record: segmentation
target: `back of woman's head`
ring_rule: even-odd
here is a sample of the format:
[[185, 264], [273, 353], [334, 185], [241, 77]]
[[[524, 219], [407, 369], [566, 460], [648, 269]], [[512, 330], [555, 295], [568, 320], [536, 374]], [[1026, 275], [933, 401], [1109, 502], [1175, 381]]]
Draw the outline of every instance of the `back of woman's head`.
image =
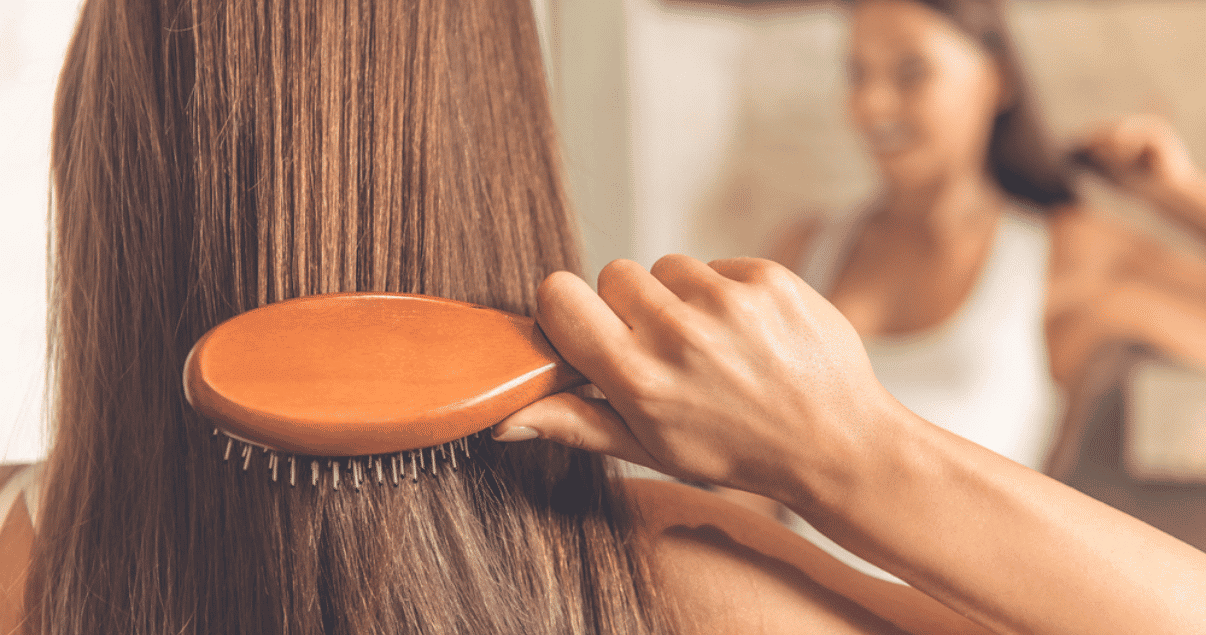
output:
[[988, 147], [987, 167], [1002, 188], [1008, 193], [1042, 209], [1072, 202], [1075, 198], [1068, 161], [1052, 142], [1020, 60], [1018, 52], [1010, 37], [1004, 14], [1004, 0], [908, 0], [920, 3], [947, 19], [987, 52], [998, 65], [1006, 88], [1007, 96], [992, 125]]
[[55, 437], [27, 602], [32, 630], [48, 632], [209, 633], [323, 632], [508, 633], [646, 632], [660, 628], [640, 556], [627, 547], [629, 526], [597, 457], [542, 445], [478, 443], [471, 462], [396, 487], [389, 481], [335, 489], [325, 460], [319, 485], [312, 486], [306, 456], [295, 487], [268, 477], [266, 454], [223, 462], [223, 443], [183, 401], [179, 376], [186, 353], [202, 332], [233, 315], [273, 301], [315, 293], [360, 290], [428, 293], [530, 314], [538, 281], [554, 270], [578, 266], [566, 212], [529, 0], [297, 0], [87, 0], [60, 79], [53, 150], [52, 347]]

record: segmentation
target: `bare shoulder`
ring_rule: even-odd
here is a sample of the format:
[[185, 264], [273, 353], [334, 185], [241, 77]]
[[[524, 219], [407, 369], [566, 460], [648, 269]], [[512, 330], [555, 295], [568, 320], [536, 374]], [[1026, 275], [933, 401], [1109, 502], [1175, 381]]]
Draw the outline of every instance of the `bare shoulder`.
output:
[[697, 624], [700, 633], [985, 633], [979, 627], [914, 589], [866, 576], [848, 567], [778, 523], [705, 491], [674, 483], [633, 479], [625, 484], [650, 541], [662, 588], [679, 602], [680, 609]]
[[4, 518], [0, 526], [0, 633], [16, 632], [23, 619], [25, 583], [35, 536], [31, 512], [24, 491], [29, 476], [36, 476], [35, 466], [27, 465], [0, 465], [0, 504]]

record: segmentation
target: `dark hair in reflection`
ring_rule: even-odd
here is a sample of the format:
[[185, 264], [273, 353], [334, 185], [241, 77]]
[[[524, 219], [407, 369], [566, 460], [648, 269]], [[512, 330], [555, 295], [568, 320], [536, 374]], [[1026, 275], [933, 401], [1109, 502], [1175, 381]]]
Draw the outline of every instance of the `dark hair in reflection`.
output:
[[1041, 210], [1075, 201], [1076, 196], [1072, 186], [1070, 165], [1066, 157], [1056, 150], [1043, 120], [1004, 19], [1003, 0], [910, 0], [921, 4], [939, 13], [981, 45], [998, 63], [1009, 91], [1010, 104], [997, 115], [992, 128], [988, 151], [988, 168], [1005, 191], [1034, 205]]
[[264, 455], [222, 463], [222, 442], [184, 402], [180, 375], [186, 354], [198, 336], [228, 317], [270, 302], [317, 293], [360, 290], [427, 293], [530, 314], [538, 282], [552, 271], [578, 267], [571, 220], [566, 211], [530, 0], [87, 0], [68, 53], [57, 93], [53, 142], [52, 349], [55, 433], [26, 599], [27, 633], [332, 633], [650, 634], [668, 631], [625, 501], [599, 456], [542, 443], [505, 445], [482, 439], [468, 464], [414, 482], [333, 489], [330, 469], [313, 488], [306, 468], [296, 487], [270, 481]]

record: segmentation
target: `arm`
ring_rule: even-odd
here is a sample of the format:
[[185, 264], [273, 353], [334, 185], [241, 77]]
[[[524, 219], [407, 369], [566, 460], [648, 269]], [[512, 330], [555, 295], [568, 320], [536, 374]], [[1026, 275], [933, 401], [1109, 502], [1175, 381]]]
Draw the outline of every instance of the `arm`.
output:
[[515, 427], [530, 427], [546, 438], [614, 455], [690, 479], [717, 483], [759, 493], [783, 502], [847, 548], [896, 574], [948, 606], [998, 633], [1200, 632], [1206, 621], [1206, 606], [1191, 600], [1206, 596], [1206, 555], [1121, 513], [923, 421], [896, 403], [876, 381], [855, 332], [836, 310], [785, 269], [764, 261], [745, 259], [713, 262], [710, 267], [684, 257], [667, 257], [647, 273], [632, 263], [614, 262], [600, 276], [598, 295], [569, 274], [554, 274], [541, 287], [540, 323], [554, 345], [610, 398], [610, 407], [563, 395], [520, 411], [495, 429], [503, 441]]
[[1121, 189], [1148, 202], [1200, 238], [1206, 241], [1206, 178], [1196, 166], [1179, 136], [1167, 121], [1155, 116], [1133, 115], [1101, 126], [1086, 138], [1076, 156]]
[[1143, 342], [1153, 346], [1171, 356], [1201, 367], [1206, 367], [1206, 302], [1191, 299], [1155, 286], [1140, 283], [1120, 284], [1103, 302], [1102, 313], [1119, 335], [1118, 339]]
[[1104, 220], [1082, 209], [1061, 210], [1052, 220], [1053, 254], [1047, 309], [1047, 332], [1053, 376], [1067, 391], [1078, 385], [1092, 355], [1108, 342], [1141, 342], [1194, 365], [1206, 367], [1206, 260], [1197, 254], [1178, 251], [1112, 221]]
[[1196, 173], [1193, 177], [1170, 188], [1159, 196], [1155, 202], [1167, 215], [1195, 232], [1199, 240], [1206, 240], [1206, 179], [1200, 173]]

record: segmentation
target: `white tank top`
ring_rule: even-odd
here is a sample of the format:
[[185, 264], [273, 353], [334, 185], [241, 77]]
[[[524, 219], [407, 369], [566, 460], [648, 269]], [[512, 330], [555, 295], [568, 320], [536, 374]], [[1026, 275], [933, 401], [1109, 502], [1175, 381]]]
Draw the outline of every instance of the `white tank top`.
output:
[[[875, 374], [887, 390], [905, 406], [927, 420], [1028, 467], [1040, 470], [1054, 441], [1057, 418], [1061, 409], [1060, 395], [1050, 374], [1044, 327], [1045, 304], [1050, 244], [1047, 228], [1039, 217], [1009, 208], [1001, 217], [986, 264], [968, 297], [952, 316], [937, 326], [905, 336], [863, 338]], [[862, 223], [857, 218], [830, 225], [820, 234], [801, 275], [815, 289], [827, 296]], [[891, 580], [895, 578], [848, 553], [797, 519], [793, 528], [854, 567]]]

